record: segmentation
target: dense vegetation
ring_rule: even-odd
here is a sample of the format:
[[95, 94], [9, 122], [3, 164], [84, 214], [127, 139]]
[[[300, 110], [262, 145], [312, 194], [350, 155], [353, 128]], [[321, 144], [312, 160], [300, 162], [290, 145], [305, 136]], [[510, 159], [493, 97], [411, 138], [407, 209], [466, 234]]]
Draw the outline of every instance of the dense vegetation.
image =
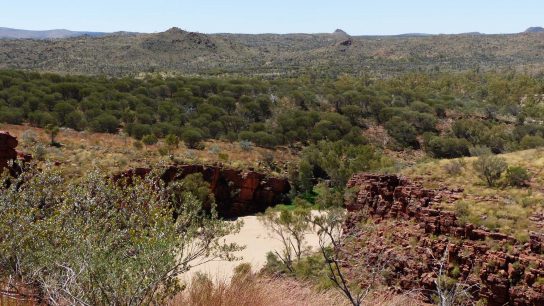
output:
[[[221, 160], [227, 160], [215, 142], [204, 144], [204, 140], [214, 139], [234, 142], [243, 151], [279, 152], [293, 152], [295, 159], [283, 165], [278, 172], [287, 170], [292, 188], [292, 205], [269, 211], [261, 218], [289, 247], [269, 256], [266, 271], [309, 280], [329, 279], [321, 285], [339, 288], [353, 305], [358, 305], [380, 281], [360, 288], [342, 280], [341, 257], [325, 242], [339, 239], [344, 219], [343, 203], [353, 192], [343, 189], [351, 175], [360, 171], [396, 170], [396, 155], [388, 150], [410, 152], [419, 149], [436, 158], [475, 157], [455, 160], [426, 164], [414, 173], [437, 176], [431, 183], [439, 183], [441, 179], [470, 182], [465, 201], [459, 201], [454, 208], [462, 220], [515, 235], [523, 242], [532, 226], [526, 219], [540, 209], [540, 195], [532, 197], [529, 185], [536, 171], [526, 164], [506, 159], [494, 154], [544, 146], [544, 78], [512, 72], [414, 73], [387, 79], [346, 76], [316, 79], [313, 75], [273, 79], [178, 77], [155, 76], [115, 78], [91, 76], [66, 76], [54, 74], [5, 70], [0, 72], [0, 122], [42, 127], [55, 151], [71, 152], [74, 146], [63, 145], [58, 134], [83, 135], [66, 129], [128, 135], [134, 138], [134, 148], [124, 146], [125, 151], [146, 151], [156, 145], [172, 160], [184, 149], [176, 150], [181, 143], [188, 149], [205, 149]], [[26, 173], [18, 179], [4, 179], [0, 192], [0, 278], [11, 280], [14, 287], [33, 288], [44, 300], [86, 304], [141, 304], [165, 301], [181, 290], [175, 278], [186, 272], [200, 255], [208, 253], [212, 257], [230, 257], [237, 246], [222, 244], [219, 239], [237, 229], [216, 218], [216, 214], [203, 214], [201, 207], [214, 207], [208, 185], [197, 175], [171, 185], [155, 185], [153, 181], [138, 181], [130, 188], [102, 179], [108, 174], [96, 172], [70, 179], [46, 167], [44, 172]], [[500, 209], [472, 196], [483, 191], [506, 195], [516, 201]], [[320, 236], [320, 254], [312, 254], [303, 249], [304, 234], [311, 229], [317, 229]], [[20, 139], [24, 145], [44, 145], [27, 130]], [[393, 274], [369, 264], [365, 271], [372, 275]], [[270, 170], [279, 169], [272, 155], [262, 155]], [[324, 215], [311, 215], [311, 209], [327, 210]], [[36, 160], [43, 165], [44, 157], [35, 153]], [[298, 245], [293, 254], [290, 245]], [[489, 216], [482, 220], [482, 210]], [[14, 223], [20, 230], [13, 232]]]
[[[469, 149], [478, 146], [488, 147], [495, 153], [540, 146], [544, 143], [541, 120], [544, 116], [544, 79], [515, 73], [411, 74], [389, 79], [344, 76], [333, 79], [317, 79], [310, 77], [270, 80], [254, 79], [194, 78], [180, 77], [172, 78], [148, 77], [143, 79], [70, 76], [14, 71], [0, 71], [0, 122], [52, 128], [56, 126], [99, 132], [117, 133], [121, 131], [147, 144], [155, 144], [158, 138], [166, 138], [167, 142], [175, 145], [180, 138], [188, 147], [199, 148], [203, 139], [222, 139], [230, 141], [248, 141], [263, 147], [310, 145], [323, 140], [333, 142], [341, 140], [352, 145], [365, 145], [370, 138], [379, 146], [396, 150], [423, 148], [435, 157], [448, 158], [470, 155]], [[390, 141], [377, 142], [367, 127], [383, 126], [390, 137]]]

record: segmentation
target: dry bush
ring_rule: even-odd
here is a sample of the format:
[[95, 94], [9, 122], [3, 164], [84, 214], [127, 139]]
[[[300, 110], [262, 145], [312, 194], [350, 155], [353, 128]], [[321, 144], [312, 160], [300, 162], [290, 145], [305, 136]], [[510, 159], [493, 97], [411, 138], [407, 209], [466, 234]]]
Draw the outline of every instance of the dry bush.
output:
[[461, 174], [466, 165], [466, 162], [462, 159], [457, 159], [449, 162], [443, 165], [443, 168], [446, 173], [450, 175], [456, 175], [454, 176]]
[[[230, 282], [223, 280], [213, 281], [205, 275], [197, 275], [186, 290], [179, 294], [170, 302], [170, 306], [184, 305], [193, 306], [294, 306], [312, 306], [349, 305], [348, 301], [338, 290], [317, 291], [311, 284], [298, 281], [292, 278], [282, 277], [267, 277], [255, 274], [248, 270], [247, 266], [237, 272]], [[422, 305], [420, 301], [409, 296], [384, 293], [380, 293], [372, 296], [368, 301], [368, 305], [388, 306], [393, 305], [405, 306]]]
[[325, 306], [332, 305], [347, 305], [344, 299], [338, 292], [334, 291], [316, 292], [310, 285], [301, 283], [292, 279], [282, 278], [271, 278], [258, 276], [250, 271], [249, 265], [242, 265], [242, 269], [238, 268], [231, 281], [221, 280], [212, 281], [208, 276], [200, 274], [195, 276], [188, 288], [174, 298], [169, 305], [174, 306], [180, 305], [203, 306], [211, 306], [215, 305], [228, 306], [255, 306], [276, 305], [280, 306], [297, 305], [321, 305]]

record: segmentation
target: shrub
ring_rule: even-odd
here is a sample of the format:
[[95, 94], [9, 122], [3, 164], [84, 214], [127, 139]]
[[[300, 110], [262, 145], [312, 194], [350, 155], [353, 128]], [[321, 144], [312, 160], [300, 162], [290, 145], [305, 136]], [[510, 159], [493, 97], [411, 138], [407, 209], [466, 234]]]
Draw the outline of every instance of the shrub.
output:
[[457, 201], [455, 204], [455, 212], [457, 217], [463, 223], [465, 223], [467, 221], [470, 214], [470, 208], [468, 203], [464, 201]]
[[142, 139], [143, 144], [148, 145], [153, 145], [157, 143], [158, 141], [157, 137], [153, 134], [148, 134], [150, 135], [145, 135]]
[[462, 139], [453, 137], [445, 137], [435, 136], [430, 138], [430, 139], [427, 143], [426, 149], [435, 157], [440, 158], [456, 158], [470, 155], [469, 154], [469, 143], [466, 139]]
[[97, 117], [90, 123], [91, 129], [95, 132], [102, 132], [113, 133], [117, 132], [118, 126], [119, 128], [119, 123], [118, 119], [114, 116], [105, 112]]
[[28, 119], [31, 124], [35, 126], [42, 127], [44, 127], [48, 125], [57, 125], [57, 121], [53, 115], [51, 113], [43, 111], [35, 111], [33, 112], [32, 112], [28, 115]]
[[169, 151], [169, 148], [162, 146], [160, 148], [159, 146], [158, 153], [161, 155], [159, 156], [164, 156], [168, 155]]
[[501, 177], [502, 173], [506, 170], [508, 166], [506, 162], [503, 158], [489, 154], [485, 154], [478, 157], [476, 161], [474, 161], [473, 165], [474, 169], [481, 178], [485, 180], [486, 184], [490, 187], [494, 186], [497, 180]]
[[417, 112], [424, 113], [433, 113], [434, 110], [433, 109], [430, 105], [423, 102], [417, 101], [416, 101], [409, 105], [411, 109]]
[[152, 133], [152, 129], [150, 125], [144, 124], [128, 124], [126, 128], [126, 132], [131, 136], [138, 140], [141, 140], [143, 136], [147, 135]]
[[192, 128], [187, 128], [182, 132], [181, 137], [187, 147], [192, 149], [196, 149], [200, 148], [201, 144], [201, 142], [204, 138], [202, 134], [198, 129]]
[[250, 141], [245, 140], [241, 140], [239, 143], [241, 149], [245, 151], [251, 151], [253, 147], [253, 143]]
[[454, 135], [459, 138], [464, 138], [474, 145], [483, 145], [485, 141], [485, 134], [488, 129], [486, 125], [481, 121], [473, 119], [462, 119], [457, 121], [453, 123], [452, 130]]
[[47, 148], [43, 145], [41, 143], [37, 143], [34, 147], [33, 156], [36, 160], [43, 161], [45, 160], [47, 153]]
[[470, 155], [476, 157], [486, 155], [490, 155], [492, 154], [491, 149], [485, 146], [474, 146], [470, 148], [469, 149]]
[[79, 131], [83, 130], [86, 126], [86, 122], [84, 118], [82, 113], [77, 111], [75, 111], [66, 115], [64, 124], [68, 127], [76, 130]]
[[134, 141], [133, 143], [133, 147], [138, 150], [141, 150], [143, 147], [143, 145], [141, 141]]
[[331, 187], [343, 188], [352, 174], [357, 172], [373, 170], [382, 166], [382, 155], [374, 150], [373, 146], [367, 145], [353, 145], [343, 141], [331, 142], [321, 141], [317, 145], [313, 145], [304, 149], [301, 156], [301, 161], [293, 176], [294, 185], [299, 186], [303, 192], [311, 191], [311, 187], [315, 179], [326, 179], [330, 180]]
[[444, 169], [448, 175], [459, 175], [462, 171], [465, 165], [465, 164], [464, 160], [460, 159], [456, 159], [458, 160], [453, 160], [449, 162], [444, 165]]
[[173, 134], [168, 134], [165, 139], [165, 143], [170, 147], [172, 148], [173, 147], [177, 148], [179, 145], [180, 140], [179, 137]]
[[512, 166], [507, 169], [505, 178], [508, 185], [516, 187], [523, 187], [527, 186], [527, 183], [530, 178], [530, 176], [528, 172], [525, 168], [517, 166]]
[[[178, 280], [181, 274], [185, 273], [202, 254], [209, 254], [211, 259], [223, 258], [239, 248], [222, 242], [221, 237], [233, 232], [234, 227], [218, 219], [216, 214], [202, 215], [202, 204], [190, 193], [176, 194], [172, 192], [181, 182], [165, 186], [152, 174], [144, 180], [135, 180], [130, 184], [121, 184], [105, 179], [107, 174], [93, 171], [73, 184], [65, 180], [61, 174], [50, 169], [22, 176], [9, 186], [0, 185], [0, 279], [23, 279], [34, 287], [41, 294], [40, 299], [48, 304], [89, 305], [160, 305], [182, 289]], [[174, 220], [171, 207], [183, 207], [182, 213]]]
[[544, 139], [540, 136], [536, 136], [526, 135], [521, 139], [520, 143], [520, 147], [523, 149], [530, 149], [544, 146]]
[[228, 162], [229, 158], [229, 155], [226, 153], [220, 153], [222, 152], [218, 153], [218, 157], [220, 161], [224, 162]]
[[9, 107], [5, 107], [7, 108], [2, 108], [0, 111], [0, 122], [4, 123], [13, 124], [22, 124], [23, 122], [23, 112], [21, 109]]
[[415, 149], [419, 148], [419, 143], [417, 139], [417, 133], [414, 127], [398, 117], [394, 117], [384, 125], [389, 135], [402, 147], [410, 147]]
[[37, 141], [37, 136], [35, 132], [31, 130], [26, 130], [22, 133], [21, 138], [25, 144], [30, 145], [32, 145], [36, 143]]
[[213, 145], [209, 148], [208, 152], [212, 154], [219, 154], [221, 152], [221, 148], [217, 145], [213, 144], [215, 145]]

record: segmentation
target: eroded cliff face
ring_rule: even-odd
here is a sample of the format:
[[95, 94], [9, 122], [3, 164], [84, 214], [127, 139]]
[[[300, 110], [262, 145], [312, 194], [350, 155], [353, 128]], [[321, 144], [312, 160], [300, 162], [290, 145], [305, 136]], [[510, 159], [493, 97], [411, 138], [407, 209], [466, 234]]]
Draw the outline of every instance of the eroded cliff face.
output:
[[[544, 305], [544, 232], [530, 233], [529, 243], [521, 243], [512, 237], [470, 224], [461, 224], [454, 212], [441, 210], [437, 207], [439, 202], [453, 202], [460, 197], [457, 193], [462, 190], [431, 190], [423, 188], [419, 183], [393, 175], [358, 174], [352, 177], [347, 187], [355, 189], [356, 197], [345, 204], [350, 213], [346, 225], [347, 234], [357, 238], [359, 225], [362, 210], [378, 223], [378, 231], [381, 237], [368, 244], [364, 244], [366, 248], [374, 248], [377, 253], [385, 248], [397, 253], [393, 263], [397, 281], [390, 286], [397, 286], [405, 290], [420, 288], [433, 290], [440, 259], [447, 253], [447, 269], [450, 275], [467, 284], [474, 285], [474, 299], [485, 299], [488, 305]], [[351, 254], [357, 254], [357, 239], [350, 246]], [[352, 276], [358, 277], [355, 271]]]
[[12, 175], [15, 175], [21, 171], [20, 167], [16, 165], [10, 165], [10, 162], [17, 160], [20, 160], [24, 162], [29, 162], [32, 158], [32, 156], [23, 152], [16, 150], [18, 143], [17, 139], [8, 132], [0, 131], [0, 172], [4, 169], [8, 169]]
[[[227, 168], [220, 166], [192, 165], [178, 165], [168, 167], [160, 178], [167, 183], [178, 180], [181, 180], [190, 174], [201, 173], [204, 180], [208, 182], [217, 204], [217, 209], [220, 216], [225, 217], [235, 217], [249, 215], [264, 211], [267, 208], [281, 203], [286, 200], [286, 196], [290, 189], [289, 181], [284, 178], [269, 177], [264, 174], [249, 170], [245, 171]], [[135, 175], [140, 176], [146, 175], [152, 170], [147, 168], [136, 168], [118, 175], [114, 179], [118, 180], [124, 177], [130, 178]]]

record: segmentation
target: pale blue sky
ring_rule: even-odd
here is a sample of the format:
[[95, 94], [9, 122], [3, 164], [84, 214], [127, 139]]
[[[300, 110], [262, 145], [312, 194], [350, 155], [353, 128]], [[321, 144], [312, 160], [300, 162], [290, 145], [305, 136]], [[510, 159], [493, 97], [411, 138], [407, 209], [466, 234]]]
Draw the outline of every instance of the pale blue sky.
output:
[[108, 32], [121, 30], [143, 32], [159, 32], [175, 26], [188, 30], [209, 33], [223, 32], [240, 33], [252, 33], [331, 32], [340, 27], [352, 35], [413, 33], [417, 32], [434, 33], [456, 33], [477, 31], [487, 33], [510, 33], [523, 31], [530, 26], [544, 26], [544, 0], [405, 0], [349, 0], [345, 1], [335, 0], [322, 1], [290, 0], [261, 1], [239, 0], [222, 1], [216, 0], [156, 0], [150, 1], [130, 0], [0, 0], [0, 26], [36, 30], [63, 28], [73, 30], [104, 31]]

